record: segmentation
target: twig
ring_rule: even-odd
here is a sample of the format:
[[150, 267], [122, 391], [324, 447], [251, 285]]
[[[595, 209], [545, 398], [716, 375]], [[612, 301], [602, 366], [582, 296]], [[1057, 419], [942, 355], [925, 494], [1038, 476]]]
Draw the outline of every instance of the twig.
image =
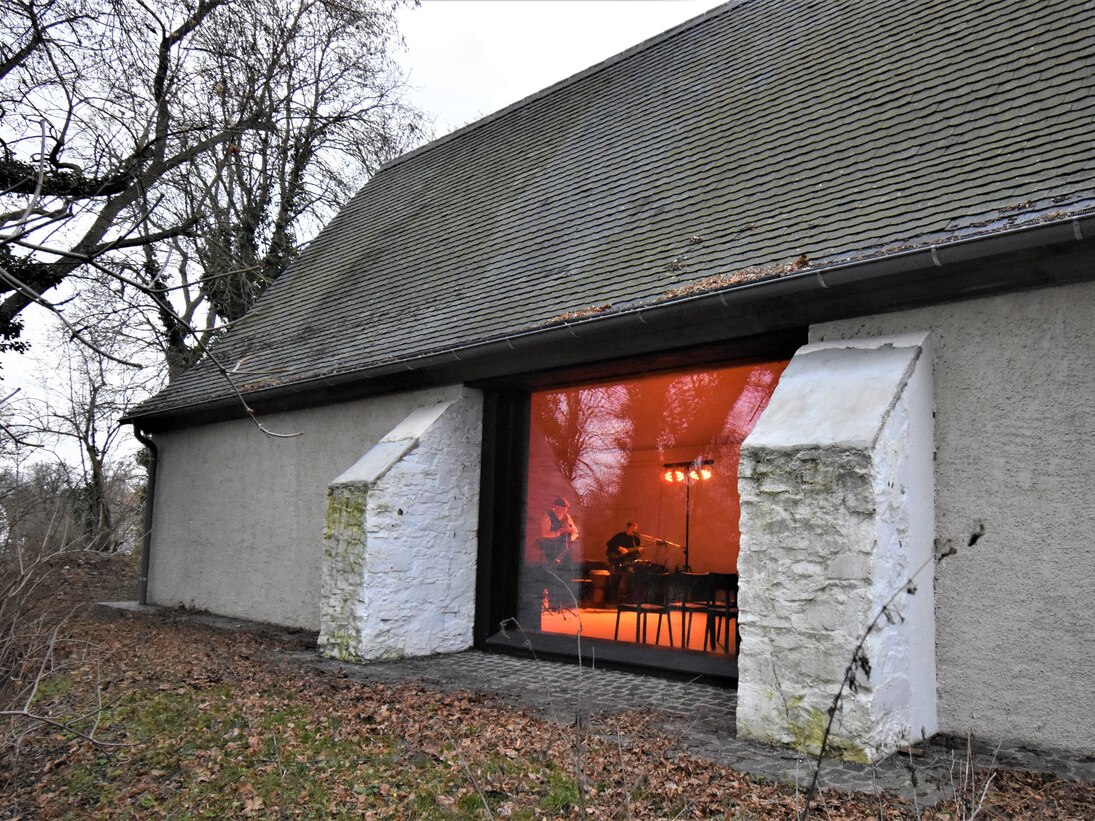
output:
[[136, 746], [132, 743], [118, 742], [109, 742], [95, 737], [77, 729], [67, 722], [60, 721], [25, 710], [0, 710], [0, 717], [23, 718], [36, 723], [54, 727], [88, 742], [105, 752], [109, 752], [113, 748], [129, 747]]
[[804, 798], [804, 805], [799, 815], [799, 821], [805, 821], [809, 816], [811, 806], [817, 794], [819, 777], [837, 713], [840, 707], [846, 689], [854, 691], [857, 687], [856, 680], [857, 670], [861, 670], [869, 676], [870, 664], [863, 650], [868, 639], [883, 618], [891, 619], [890, 607], [900, 594], [905, 593], [914, 594], [916, 589], [915, 579], [927, 567], [933, 563], [935, 557], [930, 557], [920, 564], [899, 588], [891, 594], [868, 625], [852, 652], [851, 660], [845, 669], [841, 684], [828, 709], [828, 719], [816, 759], [810, 784]]
[[279, 768], [282, 779], [286, 777], [287, 772], [282, 759], [276, 733], [275, 731], [271, 731], [272, 744], [276, 762]]
[[575, 731], [576, 735], [575, 764], [580, 817], [586, 818], [584, 775], [583, 765], [584, 743], [582, 732], [583, 719], [582, 711], [583, 677], [582, 644], [582, 622], [579, 603], [572, 589], [551, 568], [546, 568], [548, 574], [559, 583], [560, 588], [564, 589], [571, 600], [578, 624], [576, 634], [578, 662], [578, 683], [576, 701], [576, 708]]
[[0, 267], [0, 277], [8, 282], [14, 288], [36, 303], [53, 313], [69, 331], [71, 338], [77, 340], [101, 356], [109, 360], [128, 367], [139, 369], [145, 367], [142, 364], [117, 357], [103, 350], [85, 337], [81, 333], [77, 328], [64, 317], [60, 309], [2, 267]]
[[912, 788], [912, 797], [914, 808], [914, 817], [919, 819], [921, 815], [918, 799], [918, 781], [912, 748], [909, 744], [907, 751], [909, 760], [910, 780]]
[[623, 780], [624, 794], [626, 817], [628, 821], [632, 821], [632, 817], [630, 797], [631, 797], [630, 790], [627, 783], [627, 771], [624, 760], [623, 749], [619, 724], [617, 721], [616, 726], [616, 738], [620, 769]]
[[[47, 127], [47, 121], [43, 118], [39, 122], [41, 132], [39, 158], [39, 165], [35, 189], [23, 213], [15, 222], [15, 226], [18, 227], [26, 225], [31, 215], [37, 209], [37, 203], [40, 198], [45, 176]], [[0, 239], [11, 239], [18, 235], [14, 232], [7, 237], [0, 237]]]
[[468, 765], [455, 740], [446, 727], [445, 732], [457, 756], [458, 760], [472, 784], [483, 806], [488, 818], [493, 821], [493, 815], [485, 795], [478, 781]]

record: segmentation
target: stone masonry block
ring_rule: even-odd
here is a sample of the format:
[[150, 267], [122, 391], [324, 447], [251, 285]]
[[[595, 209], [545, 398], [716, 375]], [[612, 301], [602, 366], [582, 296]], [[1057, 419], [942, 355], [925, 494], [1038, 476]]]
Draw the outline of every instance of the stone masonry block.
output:
[[[415, 410], [371, 452], [363, 456], [331, 491], [333, 496], [348, 488], [345, 482], [361, 475], [369, 480], [355, 483], [362, 515], [352, 528], [336, 516], [327, 524], [331, 534], [325, 553], [320, 650], [337, 658], [388, 659], [462, 650], [471, 645], [477, 539], [479, 448], [482, 424], [482, 401], [479, 392], [464, 390], [459, 398]], [[356, 541], [362, 546], [348, 549], [359, 570], [350, 572], [347, 563], [334, 558], [345, 543]]]

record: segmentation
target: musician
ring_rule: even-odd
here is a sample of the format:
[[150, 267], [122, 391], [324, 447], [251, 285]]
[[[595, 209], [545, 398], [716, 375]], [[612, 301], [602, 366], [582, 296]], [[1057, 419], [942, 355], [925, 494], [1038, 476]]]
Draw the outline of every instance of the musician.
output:
[[541, 520], [541, 537], [539, 541], [541, 550], [546, 562], [561, 564], [566, 560], [571, 542], [579, 537], [579, 530], [573, 519], [569, 514], [569, 503], [564, 497], [556, 497], [551, 508], [545, 513]]
[[641, 552], [641, 538], [639, 534], [639, 527], [637, 523], [628, 520], [624, 530], [617, 533], [606, 543], [606, 553], [609, 564], [614, 567], [621, 567], [629, 565], [638, 559]]
[[611, 601], [618, 601], [623, 575], [631, 570], [641, 554], [641, 538], [638, 524], [629, 520], [625, 525], [625, 529], [615, 534], [606, 544], [606, 553], [610, 568], [610, 574], [608, 594]]

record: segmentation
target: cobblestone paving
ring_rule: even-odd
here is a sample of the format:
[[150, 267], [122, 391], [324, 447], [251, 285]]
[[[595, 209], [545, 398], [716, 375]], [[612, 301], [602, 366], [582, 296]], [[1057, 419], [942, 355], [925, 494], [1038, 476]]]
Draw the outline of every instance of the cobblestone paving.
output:
[[[582, 713], [646, 710], [657, 716], [655, 724], [676, 739], [678, 754], [713, 761], [765, 779], [806, 786], [812, 773], [813, 761], [793, 752], [735, 738], [736, 693], [730, 689], [695, 682], [666, 680], [661, 678], [555, 662], [471, 651], [452, 655], [358, 665], [323, 659], [312, 648], [293, 651], [280, 651], [279, 655], [302, 665], [344, 675], [358, 681], [391, 683], [420, 681], [450, 692], [464, 690], [492, 695], [506, 703], [538, 711], [551, 720], [572, 724], [580, 707]], [[937, 737], [871, 767], [826, 760], [820, 775], [821, 786], [856, 791], [897, 793], [926, 804], [944, 797], [969, 757], [979, 770], [1012, 769], [1054, 773], [1067, 780], [1095, 783], [1095, 758], [1059, 751], [976, 742], [968, 752], [966, 739]], [[253, 631], [297, 641], [297, 647], [315, 646], [306, 634], [204, 614], [188, 614], [116, 601], [103, 606], [184, 621], [194, 621], [221, 629]]]
[[[580, 667], [576, 665], [471, 651], [447, 656], [354, 666], [325, 659], [308, 652], [296, 654], [301, 662], [328, 671], [340, 670], [353, 680], [389, 682], [419, 680], [449, 691], [467, 690], [491, 694], [507, 703], [539, 710], [547, 717], [568, 724], [573, 723], [579, 704], [584, 715], [598, 711], [650, 710], [658, 715], [657, 725], [677, 739], [679, 754], [710, 760], [765, 779], [806, 786], [811, 778], [813, 761], [797, 753], [735, 738], [736, 693], [732, 690], [695, 682], [673, 681], [638, 674]], [[873, 766], [826, 760], [820, 775], [821, 786], [853, 791], [892, 792], [929, 804], [944, 797], [968, 758], [966, 739], [939, 737]], [[974, 764], [981, 770], [1016, 769], [1055, 773], [1069, 780], [1095, 782], [1095, 759], [1063, 752], [974, 743], [971, 751]]]

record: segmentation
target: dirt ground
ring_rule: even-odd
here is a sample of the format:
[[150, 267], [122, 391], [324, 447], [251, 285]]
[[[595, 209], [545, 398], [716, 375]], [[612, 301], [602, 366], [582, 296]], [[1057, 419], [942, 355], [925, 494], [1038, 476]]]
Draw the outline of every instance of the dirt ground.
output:
[[[58, 563], [41, 595], [42, 612], [70, 614], [32, 710], [57, 725], [9, 717], [0, 746], [0, 819], [111, 818], [621, 818], [795, 818], [804, 803], [801, 791], [756, 780], [725, 767], [679, 756], [670, 737], [650, 726], [648, 715], [623, 715], [585, 727], [562, 726], [477, 693], [444, 693], [417, 682], [398, 685], [363, 684], [293, 664], [283, 650], [300, 649], [302, 639], [215, 630], [171, 617], [104, 613], [90, 602], [135, 598], [136, 558], [84, 556]], [[1095, 818], [1095, 785], [1070, 783], [1040, 773], [981, 773], [953, 799], [926, 809], [892, 797], [826, 792], [810, 816], [824, 819]]]

